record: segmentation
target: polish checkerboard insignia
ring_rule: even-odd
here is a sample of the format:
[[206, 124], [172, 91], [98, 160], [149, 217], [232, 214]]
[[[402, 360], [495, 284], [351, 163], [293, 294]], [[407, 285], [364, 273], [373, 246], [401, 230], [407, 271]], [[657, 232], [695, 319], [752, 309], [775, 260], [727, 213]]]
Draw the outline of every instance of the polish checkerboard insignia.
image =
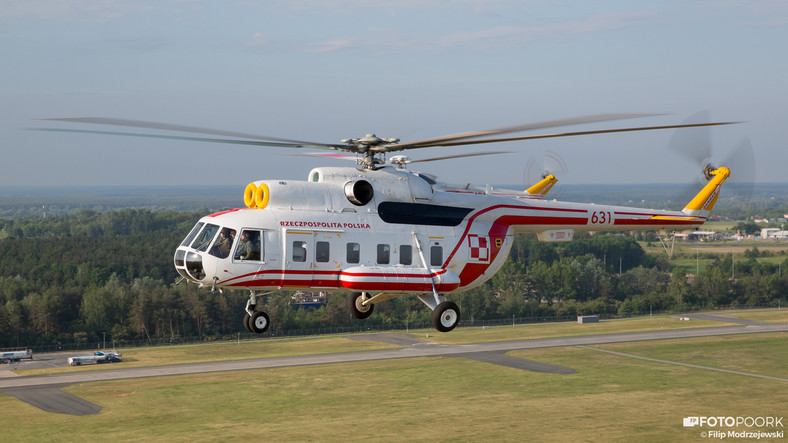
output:
[[481, 237], [477, 235], [471, 234], [468, 237], [470, 252], [470, 261], [475, 262], [484, 263], [489, 262], [490, 256], [489, 239], [486, 237]]

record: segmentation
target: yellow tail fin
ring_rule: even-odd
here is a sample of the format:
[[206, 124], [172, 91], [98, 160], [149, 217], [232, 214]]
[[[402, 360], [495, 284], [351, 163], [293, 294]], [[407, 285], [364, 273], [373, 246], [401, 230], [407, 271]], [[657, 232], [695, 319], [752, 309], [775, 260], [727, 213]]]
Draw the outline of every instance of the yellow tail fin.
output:
[[712, 209], [718, 198], [721, 184], [730, 176], [730, 170], [725, 167], [720, 167], [710, 172], [712, 177], [706, 185], [685, 207], [682, 211], [683, 213], [694, 216], [707, 216]]
[[553, 186], [558, 180], [556, 177], [551, 174], [549, 174], [537, 183], [527, 189], [526, 192], [528, 194], [541, 196], [543, 197]]

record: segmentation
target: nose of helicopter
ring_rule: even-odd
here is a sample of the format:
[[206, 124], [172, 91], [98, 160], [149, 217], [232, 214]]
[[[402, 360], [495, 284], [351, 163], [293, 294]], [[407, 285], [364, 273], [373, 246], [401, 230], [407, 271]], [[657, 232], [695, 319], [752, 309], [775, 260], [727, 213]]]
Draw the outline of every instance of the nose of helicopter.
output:
[[206, 275], [203, 263], [203, 258], [201, 253], [195, 251], [182, 248], [178, 248], [175, 253], [174, 262], [177, 272], [184, 278], [193, 282], [200, 283], [205, 279]]

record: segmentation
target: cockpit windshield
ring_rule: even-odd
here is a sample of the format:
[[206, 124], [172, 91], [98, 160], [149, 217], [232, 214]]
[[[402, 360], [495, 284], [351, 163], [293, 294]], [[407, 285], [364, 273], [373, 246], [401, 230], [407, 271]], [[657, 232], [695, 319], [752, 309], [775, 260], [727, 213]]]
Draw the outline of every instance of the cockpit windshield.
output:
[[198, 222], [190, 232], [181, 244], [180, 246], [185, 246], [189, 245], [203, 226], [205, 224], [202, 222]]
[[197, 237], [197, 239], [192, 243], [191, 247], [199, 251], [206, 251], [209, 245], [215, 236], [219, 228], [219, 226], [212, 224], [207, 224]]

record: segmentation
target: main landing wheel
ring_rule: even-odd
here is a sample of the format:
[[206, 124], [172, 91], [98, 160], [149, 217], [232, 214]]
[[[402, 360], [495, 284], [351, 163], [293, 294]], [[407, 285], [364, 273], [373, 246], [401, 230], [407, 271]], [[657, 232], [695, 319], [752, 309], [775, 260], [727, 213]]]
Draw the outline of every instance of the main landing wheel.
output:
[[245, 329], [249, 332], [254, 332], [252, 328], [251, 321], [251, 316], [247, 313], [245, 313], [244, 316], [243, 321]]
[[363, 319], [367, 318], [371, 315], [374, 310], [374, 305], [370, 304], [366, 305], [363, 305], [362, 302], [364, 299], [362, 292], [354, 292], [349, 295], [347, 304], [348, 309], [356, 319]]
[[267, 331], [270, 325], [269, 316], [265, 312], [261, 311], [256, 311], [251, 317], [246, 313], [245, 320], [245, 324], [250, 331], [251, 332], [259, 334], [263, 333]]
[[460, 321], [460, 311], [457, 305], [450, 301], [444, 301], [437, 306], [432, 313], [431, 320], [434, 328], [441, 332], [448, 332], [454, 329]]

